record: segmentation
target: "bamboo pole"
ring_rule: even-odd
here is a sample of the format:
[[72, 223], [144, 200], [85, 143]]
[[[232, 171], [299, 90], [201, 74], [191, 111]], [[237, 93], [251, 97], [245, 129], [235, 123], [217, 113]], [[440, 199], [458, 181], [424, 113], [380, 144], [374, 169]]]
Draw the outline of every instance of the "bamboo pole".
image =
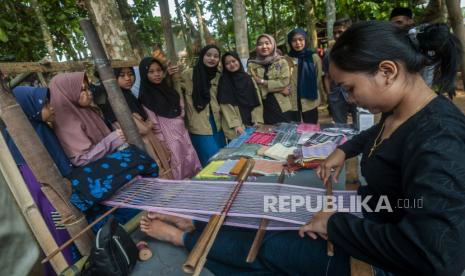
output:
[[183, 265], [183, 269], [186, 273], [190, 273], [194, 275], [199, 275], [205, 264], [209, 252], [230, 209], [243, 184], [247, 179], [253, 169], [255, 162], [253, 159], [248, 159], [237, 178], [238, 183], [234, 187], [234, 189], [226, 202], [223, 210], [222, 210], [220, 215], [213, 215], [206, 226], [193, 249], [188, 256], [187, 260]]
[[[268, 226], [269, 220], [264, 218], [262, 218], [259, 225], [259, 229], [258, 229], [255, 237], [250, 249], [247, 257], [246, 260], [247, 263], [251, 263], [254, 262], [261, 246], [266, 232], [266, 227]], [[282, 184], [284, 183], [285, 175], [285, 168], [283, 168], [281, 173], [279, 177], [278, 178], [277, 183]]]
[[[50, 72], [77, 71], [81, 71], [85, 70], [89, 67], [92, 67], [94, 63], [90, 60], [83, 60], [79, 61], [51, 62], [0, 62], [0, 70], [5, 74], [24, 74], [17, 77], [19, 79], [11, 81], [11, 87], [16, 86], [18, 81], [21, 81], [32, 73], [37, 72], [45, 73]], [[137, 66], [140, 62], [136, 60], [111, 60], [111, 67], [116, 68]]]
[[[57, 244], [49, 230], [37, 206], [32, 197], [12, 156], [4, 139], [3, 135], [0, 134], [0, 170], [20, 209], [24, 217], [40, 246], [45, 254], [49, 254], [53, 249], [57, 247]], [[57, 274], [69, 267], [62, 253], [51, 259], [50, 263]]]
[[114, 76], [114, 73], [110, 65], [110, 63], [105, 53], [103, 46], [93, 25], [89, 19], [83, 19], [79, 22], [85, 36], [90, 49], [101, 80], [108, 94], [108, 99], [118, 121], [129, 143], [134, 145], [143, 150], [145, 149], [145, 146], [134, 121], [130, 109], [125, 100], [121, 90]]
[[[0, 115], [7, 127], [9, 133], [17, 147], [32, 171], [38, 182], [42, 184], [42, 190], [55, 209], [59, 212], [62, 218], [62, 222], [66, 227], [72, 237], [86, 227], [87, 223], [83, 214], [78, 211], [68, 200], [71, 190], [66, 184], [64, 179], [61, 175], [48, 152], [43, 145], [21, 108], [16, 102], [5, 82], [0, 72]], [[78, 239], [75, 243], [81, 254], [85, 255], [90, 253], [91, 245], [93, 234], [90, 233]]]

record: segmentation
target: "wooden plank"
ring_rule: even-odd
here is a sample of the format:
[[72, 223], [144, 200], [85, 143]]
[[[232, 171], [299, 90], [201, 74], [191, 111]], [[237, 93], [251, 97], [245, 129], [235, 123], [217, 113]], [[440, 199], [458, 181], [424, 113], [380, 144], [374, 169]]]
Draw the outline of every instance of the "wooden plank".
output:
[[[93, 66], [93, 60], [84, 60], [82, 61], [77, 61], [55, 62], [0, 62], [0, 71], [6, 74], [15, 74], [35, 72], [39, 72], [43, 73], [50, 72], [73, 71], [81, 71]], [[129, 67], [136, 66], [140, 63], [135, 60], [115, 60], [111, 61], [112, 68]]]

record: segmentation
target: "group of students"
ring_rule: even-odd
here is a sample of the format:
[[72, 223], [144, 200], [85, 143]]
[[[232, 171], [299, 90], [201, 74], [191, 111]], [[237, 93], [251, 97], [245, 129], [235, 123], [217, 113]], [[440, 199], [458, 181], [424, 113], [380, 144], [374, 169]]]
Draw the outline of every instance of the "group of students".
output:
[[[208, 257], [207, 267], [219, 275], [238, 273], [256, 275], [345, 275], [349, 273], [349, 255], [368, 262], [380, 273], [458, 275], [465, 267], [462, 250], [465, 245], [465, 181], [465, 164], [465, 117], [449, 100], [430, 89], [419, 73], [431, 62], [426, 54], [435, 51], [435, 64], [441, 69], [435, 77], [435, 85], [446, 90], [453, 86], [461, 49], [455, 38], [441, 25], [426, 26], [421, 32], [429, 34], [427, 42], [420, 34], [414, 41], [407, 31], [386, 22], [369, 21], [355, 24], [340, 36], [329, 54], [328, 73], [335, 84], [344, 88], [348, 102], [383, 115], [380, 123], [361, 133], [333, 152], [316, 172], [326, 182], [340, 172], [346, 159], [362, 153], [362, 173], [369, 184], [360, 189], [361, 196], [386, 197], [393, 203], [400, 199], [423, 200], [423, 208], [396, 209], [392, 212], [371, 213], [361, 218], [346, 213], [318, 212], [300, 231], [300, 238], [295, 231], [268, 232], [256, 260], [250, 264], [245, 262], [255, 231], [227, 227], [221, 231]], [[110, 190], [115, 181], [126, 182], [138, 175], [181, 179], [193, 177], [225, 143], [243, 132], [245, 127], [260, 123], [271, 124], [294, 121], [317, 123], [322, 83], [321, 60], [305, 46], [306, 33], [301, 29], [295, 29], [287, 35], [291, 50], [285, 58], [278, 54], [275, 39], [265, 34], [258, 36], [256, 44], [256, 58], [249, 60], [247, 73], [236, 53], [228, 52], [222, 55], [218, 47], [211, 45], [204, 47], [194, 68], [183, 71], [176, 90], [168, 82], [166, 76], [174, 72], [152, 57], [143, 59], [139, 66], [141, 81], [138, 99], [130, 91], [136, 79], [132, 68], [115, 69], [115, 76], [145, 144], [146, 153], [128, 145], [109, 103], [104, 101], [99, 108], [93, 102], [88, 80], [84, 72], [58, 74], [50, 82], [49, 88], [17, 87], [12, 92], [62, 174], [70, 180], [74, 192], [70, 200], [88, 214], [104, 207], [92, 204], [89, 194], [97, 198]], [[153, 213], [141, 219], [141, 230], [152, 237], [192, 249], [199, 237], [204, 224]], [[3, 134], [25, 180], [59, 245], [69, 238], [64, 230], [58, 231], [50, 213], [55, 211], [40, 191], [40, 187], [6, 130]], [[335, 244], [335, 257], [326, 256], [326, 238]], [[121, 217], [129, 217], [135, 214], [122, 208]], [[71, 250], [64, 252], [68, 262], [72, 262]], [[87, 182], [85, 191], [77, 189], [82, 182]]]
[[[450, 91], [455, 85], [455, 77], [462, 50], [460, 44], [445, 25], [437, 24], [425, 25], [415, 38], [406, 29], [400, 28], [389, 22], [369, 21], [355, 23], [339, 37], [329, 55], [329, 74], [333, 82], [344, 89], [348, 102], [367, 109], [373, 113], [384, 113], [380, 122], [337, 148], [317, 169], [317, 174], [327, 186], [330, 177], [336, 181], [346, 159], [362, 154], [361, 170], [369, 185], [359, 188], [359, 193], [373, 211], [381, 200], [388, 201], [392, 209], [364, 213], [363, 219], [348, 213], [329, 211], [319, 211], [298, 231], [267, 231], [255, 261], [251, 264], [245, 261], [257, 231], [231, 227], [223, 227], [211, 248], [206, 265], [215, 275], [350, 275], [350, 255], [373, 266], [375, 275], [461, 275], [465, 268], [465, 258], [462, 252], [465, 245], [465, 162], [465, 116], [451, 101], [438, 92]], [[281, 88], [285, 87], [288, 64], [275, 53], [272, 40], [267, 36], [259, 36], [257, 43], [257, 59], [249, 62], [249, 71], [261, 94], [265, 120], [279, 121], [288, 118], [292, 106]], [[152, 214], [141, 219], [141, 229], [150, 236], [192, 250], [205, 227], [204, 223], [161, 214]], [[431, 90], [420, 73], [431, 63], [437, 64], [433, 87], [438, 87], [439, 91]], [[334, 257], [327, 256], [326, 241], [334, 243]], [[302, 99], [314, 99], [308, 91], [297, 94]], [[309, 112], [302, 106], [300, 114]], [[408, 207], [398, 203], [409, 201]], [[298, 68], [303, 66], [299, 59]]]
[[[145, 153], [128, 144], [102, 86], [96, 90], [102, 92], [105, 100], [94, 103], [89, 80], [84, 72], [62, 73], [52, 78], [48, 87], [16, 87], [13, 92], [17, 100], [62, 174], [68, 179], [72, 189], [71, 202], [87, 215], [90, 222], [107, 208], [95, 203], [125, 182], [129, 181], [137, 175], [181, 179], [193, 177], [226, 142], [240, 135], [246, 127], [261, 123], [270, 124], [295, 120], [316, 123], [321, 71], [321, 65], [317, 56], [307, 49], [305, 43], [306, 34], [301, 28], [289, 33], [289, 43], [292, 49], [287, 59], [278, 54], [275, 40], [272, 36], [264, 34], [257, 38], [257, 58], [250, 61], [248, 70], [251, 74], [246, 73], [239, 57], [236, 52], [227, 52], [221, 56], [219, 47], [209, 45], [203, 48], [194, 67], [181, 73], [181, 79], [175, 91], [168, 80], [169, 75], [177, 72], [177, 68], [168, 68], [157, 59], [150, 57], [145, 58], [139, 63], [140, 86], [137, 97], [130, 91], [135, 82], [135, 70], [130, 67], [114, 69], [115, 77], [145, 145]], [[59, 245], [70, 239], [65, 230], [58, 230], [56, 211], [41, 191], [37, 181], [5, 128], [3, 134], [19, 168], [49, 227]], [[122, 224], [135, 215], [136, 211], [121, 209], [114, 214]], [[66, 250], [65, 255], [71, 264], [73, 250]], [[102, 221], [94, 229], [102, 226]]]

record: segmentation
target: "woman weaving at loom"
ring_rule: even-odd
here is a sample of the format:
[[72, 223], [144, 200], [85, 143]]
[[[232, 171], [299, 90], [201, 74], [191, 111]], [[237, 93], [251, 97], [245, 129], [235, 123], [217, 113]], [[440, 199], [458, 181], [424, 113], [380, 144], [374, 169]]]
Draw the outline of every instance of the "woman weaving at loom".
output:
[[[366, 213], [364, 219], [345, 213], [317, 212], [311, 221], [300, 229], [299, 234], [289, 231], [267, 234], [255, 262], [248, 264], [244, 261], [253, 238], [249, 231], [224, 228], [218, 236], [208, 257], [207, 268], [219, 275], [237, 272], [249, 273], [303, 275], [349, 275], [349, 255], [375, 266], [376, 272], [415, 275], [460, 275], [465, 267], [465, 257], [462, 253], [465, 243], [465, 162], [465, 116], [445, 97], [437, 94], [426, 85], [420, 74], [427, 62], [439, 62], [441, 69], [435, 79], [442, 92], [453, 86], [460, 53], [457, 40], [451, 35], [445, 25], [431, 25], [422, 30], [414, 37], [409, 37], [406, 32], [387, 22], [370, 21], [355, 24], [340, 37], [331, 51], [330, 74], [335, 81], [346, 87], [349, 94], [349, 100], [373, 112], [385, 114], [380, 123], [354, 137], [330, 155], [317, 171], [325, 183], [338, 174], [346, 159], [362, 153], [362, 172], [369, 184], [359, 190], [362, 196], [369, 195], [376, 199], [384, 194], [393, 207], [393, 212]], [[158, 220], [144, 220], [141, 228], [153, 237], [191, 248], [199, 236], [198, 229], [191, 232], [180, 220], [161, 215]], [[412, 201], [420, 199], [424, 202], [422, 208], [395, 209], [399, 199]], [[326, 239], [334, 244], [334, 257], [326, 257]], [[425, 54], [435, 53], [433, 60], [428, 60]], [[171, 222], [173, 226], [160, 220]], [[369, 204], [378, 200], [369, 200]]]

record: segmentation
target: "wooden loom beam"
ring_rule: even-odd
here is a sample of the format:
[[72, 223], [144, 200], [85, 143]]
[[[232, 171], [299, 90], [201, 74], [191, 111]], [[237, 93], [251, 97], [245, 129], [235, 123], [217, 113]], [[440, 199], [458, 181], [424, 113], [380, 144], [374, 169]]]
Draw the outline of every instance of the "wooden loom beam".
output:
[[242, 185], [247, 179], [253, 169], [255, 162], [253, 159], [248, 159], [237, 178], [238, 182], [234, 185], [234, 189], [224, 207], [220, 215], [212, 215], [207, 225], [203, 231], [196, 244], [188, 256], [183, 266], [183, 270], [187, 273], [190, 273], [194, 275], [199, 275], [203, 268], [206, 262], [207, 256], [225, 219]]
[[[31, 230], [39, 244], [43, 252], [46, 254], [50, 253], [57, 245], [57, 244], [49, 230], [45, 221], [41, 214], [39, 209], [31, 195], [23, 178], [10, 152], [3, 136], [0, 133], [0, 170], [22, 213]], [[65, 270], [68, 266], [68, 265], [62, 253], [51, 259], [50, 263], [57, 274]]]
[[[6, 84], [0, 72], [0, 116], [7, 127], [10, 135], [38, 182], [42, 184], [42, 190], [48, 199], [60, 214], [63, 222], [72, 237], [86, 227], [87, 223], [83, 214], [70, 203], [68, 199], [71, 193], [71, 189], [67, 185], [45, 147], [44, 147], [35, 131], [21, 108], [17, 103], [13, 95]], [[85, 255], [90, 253], [91, 245], [93, 234], [89, 233], [76, 240], [75, 243], [81, 254]]]

